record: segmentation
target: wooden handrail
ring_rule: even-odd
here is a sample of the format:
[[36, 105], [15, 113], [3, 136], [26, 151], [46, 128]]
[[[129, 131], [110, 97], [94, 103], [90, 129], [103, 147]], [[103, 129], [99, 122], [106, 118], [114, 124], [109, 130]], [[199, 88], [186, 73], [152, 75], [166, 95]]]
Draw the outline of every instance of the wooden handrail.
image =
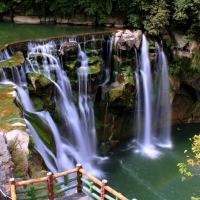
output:
[[81, 164], [77, 164], [75, 169], [73, 169], [63, 172], [52, 175], [51, 172], [47, 173], [47, 177], [39, 178], [26, 181], [15, 182], [15, 179], [13, 178], [10, 179], [10, 185], [11, 199], [13, 200], [17, 200], [16, 189], [17, 186], [26, 186], [31, 184], [43, 182], [47, 182], [48, 188], [48, 193], [49, 199], [54, 199], [53, 188], [53, 181], [57, 178], [61, 177], [77, 172], [77, 191], [80, 192], [82, 191], [82, 183], [81, 179], [82, 175], [84, 175], [92, 181], [92, 182], [101, 187], [101, 189], [100, 196], [101, 200], [104, 200], [105, 198], [106, 191], [107, 191], [114, 196], [121, 200], [128, 200], [127, 198], [122, 195], [122, 194], [117, 192], [113, 189], [108, 186], [107, 185], [107, 180], [103, 180], [102, 182], [87, 172], [82, 168]]
[[[43, 177], [41, 178], [33, 179], [25, 181], [16, 182], [15, 185], [16, 186], [26, 186], [34, 183], [38, 183], [47, 181], [47, 177]], [[77, 168], [70, 170], [60, 173], [54, 174], [53, 177], [55, 179], [60, 177], [65, 176], [69, 174], [71, 174], [77, 172]]]
[[[127, 198], [122, 195], [122, 194], [117, 192], [113, 189], [108, 186], [103, 186], [105, 187], [105, 191], [106, 190], [112, 194], [113, 195], [122, 200], [128, 200]], [[84, 169], [80, 169], [80, 172], [86, 176], [95, 183], [100, 186], [102, 186], [102, 182], [100, 181], [96, 178], [90, 174], [85, 171]]]

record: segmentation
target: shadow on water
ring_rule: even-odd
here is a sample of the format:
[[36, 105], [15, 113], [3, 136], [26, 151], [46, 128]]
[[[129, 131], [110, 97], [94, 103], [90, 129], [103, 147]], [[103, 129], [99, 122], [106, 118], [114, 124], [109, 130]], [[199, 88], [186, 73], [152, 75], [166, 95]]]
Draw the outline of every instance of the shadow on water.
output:
[[152, 159], [148, 157], [141, 156], [141, 154], [135, 153], [133, 148], [130, 144], [130, 141], [124, 141], [107, 155], [108, 159], [101, 167], [104, 172], [109, 185], [121, 193], [125, 196], [130, 199], [135, 198], [138, 200], [150, 199], [157, 200], [170, 200], [174, 199], [179, 200], [184, 200], [189, 199], [193, 196], [200, 196], [199, 179], [198, 177], [194, 177], [188, 180], [182, 182], [181, 175], [178, 171], [177, 163], [181, 162], [185, 162], [186, 158], [184, 152], [185, 149], [191, 150], [191, 142], [188, 140], [195, 134], [200, 134], [200, 124], [191, 124], [189, 125], [176, 126], [172, 127], [172, 131], [173, 149], [159, 149], [161, 153], [159, 157], [155, 159]]

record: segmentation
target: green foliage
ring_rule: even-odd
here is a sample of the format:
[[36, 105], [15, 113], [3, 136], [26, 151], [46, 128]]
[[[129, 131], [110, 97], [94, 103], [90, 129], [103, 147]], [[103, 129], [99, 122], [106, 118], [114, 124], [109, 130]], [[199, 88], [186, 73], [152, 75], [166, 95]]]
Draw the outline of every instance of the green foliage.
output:
[[192, 5], [191, 4], [191, 0], [175, 0], [174, 3], [175, 7], [175, 11], [173, 17], [175, 19], [178, 21], [183, 21], [181, 22], [186, 23], [186, 21], [185, 20], [189, 18], [189, 12], [192, 10], [190, 10]]
[[112, 16], [117, 13], [121, 13], [126, 15], [126, 19], [128, 23], [135, 28], [148, 30], [147, 31], [154, 35], [159, 35], [164, 29], [169, 28], [173, 29], [175, 28], [181, 30], [185, 32], [187, 36], [193, 39], [198, 39], [200, 34], [200, 0], [133, 0], [100, 0], [102, 1], [94, 0], [81, 0], [77, 1], [69, 0], [22, 0], [2, 0], [0, 3], [0, 13], [5, 14], [3, 13], [9, 14], [11, 17], [15, 8], [20, 8], [23, 13], [27, 15], [37, 15], [40, 17], [45, 17], [52, 16], [64, 18], [71, 17], [78, 15], [89, 16], [93, 16], [97, 25], [103, 24], [107, 22], [107, 17]]
[[9, 144], [8, 148], [12, 157], [12, 159], [15, 165], [14, 170], [15, 177], [22, 178], [26, 176], [27, 175], [28, 165], [26, 158], [25, 152], [22, 151], [20, 147], [20, 146], [22, 143], [18, 138], [14, 138]]
[[32, 159], [33, 155], [33, 154], [37, 153], [36, 149], [35, 148], [35, 144], [34, 139], [32, 135], [29, 135], [29, 142], [28, 146], [29, 152], [29, 159]]
[[76, 10], [76, 8], [77, 4], [72, 0], [67, 0], [69, 1], [63, 0], [55, 0], [57, 1], [52, 1], [52, 4], [51, 2], [49, 10], [52, 11], [52, 12], [54, 16], [58, 16], [63, 18], [73, 16]]
[[192, 152], [190, 152], [187, 150], [184, 151], [184, 152], [186, 155], [186, 163], [178, 163], [179, 170], [178, 171], [183, 175], [182, 177], [182, 181], [187, 180], [185, 179], [190, 178], [194, 176], [200, 175], [200, 135], [196, 135], [191, 139], [190, 137], [190, 139], [192, 142], [192, 149], [191, 147]]
[[195, 50], [193, 53], [193, 58], [191, 64], [191, 68], [192, 70], [197, 72], [198, 74], [200, 71], [200, 48], [196, 49]]
[[182, 78], [183, 79], [184, 79], [188, 76], [189, 76], [191, 71], [190, 66], [191, 60], [185, 57], [180, 57], [179, 59], [179, 57], [174, 59], [173, 60], [170, 65], [169, 68], [169, 73], [173, 76], [178, 76]]
[[142, 27], [142, 23], [144, 23], [140, 20], [142, 19], [140, 15], [138, 14], [130, 13], [132, 14], [128, 15], [128, 20], [129, 22], [133, 27], [138, 28]]
[[152, 35], [157, 35], [165, 29], [165, 27], [169, 25], [169, 20], [168, 22], [169, 16], [169, 12], [171, 12], [167, 9], [167, 5], [165, 0], [159, 0], [161, 1], [155, 0], [154, 0], [150, 6], [150, 14], [148, 14], [147, 13], [146, 18], [144, 21], [144, 28], [149, 31]]
[[197, 35], [199, 35], [200, 27], [200, 1], [198, 0], [192, 1], [194, 0], [175, 0], [174, 3], [174, 8], [173, 19], [175, 19], [177, 24], [183, 24], [186, 26], [182, 26], [183, 30], [187, 32], [187, 34], [192, 35], [192, 34]]
[[112, 10], [112, 0], [107, 0], [106, 3], [106, 5], [107, 13], [110, 14]]
[[8, 8], [5, 3], [1, 2], [0, 3], [0, 13], [3, 13], [7, 11], [8, 9]]

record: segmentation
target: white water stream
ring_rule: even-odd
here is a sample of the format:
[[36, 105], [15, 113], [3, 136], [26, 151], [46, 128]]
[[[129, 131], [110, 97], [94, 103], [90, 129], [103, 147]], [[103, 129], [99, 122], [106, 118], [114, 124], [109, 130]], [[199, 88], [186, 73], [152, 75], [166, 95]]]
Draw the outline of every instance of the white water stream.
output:
[[[41, 140], [33, 126], [28, 120], [26, 120], [29, 133], [34, 137], [36, 148], [43, 158], [47, 166], [53, 173], [67, 170], [75, 167], [75, 163], [81, 163], [86, 171], [97, 175], [101, 172], [94, 166], [97, 162], [97, 151], [93, 106], [91, 101], [87, 93], [87, 72], [83, 74], [78, 74], [79, 78], [79, 102], [80, 116], [74, 103], [72, 93], [71, 86], [66, 74], [63, 70], [59, 60], [56, 56], [55, 49], [56, 51], [56, 45], [52, 42], [42, 45], [37, 45], [30, 42], [28, 47], [29, 51], [27, 56], [26, 73], [30, 72], [41, 73], [52, 81], [55, 87], [55, 97], [56, 107], [58, 111], [64, 118], [65, 122], [61, 127], [57, 127], [48, 111], [44, 111], [36, 112], [29, 97], [28, 91], [23, 88], [27, 84], [24, 84], [24, 76], [21, 75], [23, 68], [19, 71], [17, 67], [12, 68], [12, 72], [13, 82], [18, 86], [18, 90], [23, 106], [25, 110], [36, 115], [40, 118], [42, 122], [50, 128], [53, 135], [56, 147], [56, 155], [49, 149], [45, 145]], [[82, 60], [81, 68], [88, 68], [87, 62], [88, 58], [80, 49], [79, 53], [81, 54]], [[37, 60], [38, 55], [43, 58], [43, 67], [42, 69]], [[56, 78], [56, 83], [52, 78], [52, 70], [54, 71]], [[2, 69], [2, 76], [4, 79], [4, 73]]]
[[[135, 73], [136, 81], [136, 86], [137, 90], [135, 110], [135, 125], [137, 129], [136, 148], [136, 152], [139, 152], [152, 158], [158, 157], [160, 153], [156, 146], [166, 147], [170, 148], [172, 145], [170, 135], [170, 122], [171, 118], [170, 113], [170, 104], [169, 85], [167, 65], [166, 59], [162, 48], [157, 45], [157, 60], [155, 68], [155, 72], [151, 72], [151, 67], [149, 57], [149, 47], [147, 39], [144, 34], [142, 40], [141, 57], [140, 66], [138, 65]], [[155, 127], [160, 124], [164, 124], [164, 127], [156, 130]], [[154, 89], [153, 86], [153, 81], [157, 83], [154, 85]], [[164, 119], [160, 122], [159, 121], [160, 119]], [[154, 73], [154, 77], [152, 74]]]

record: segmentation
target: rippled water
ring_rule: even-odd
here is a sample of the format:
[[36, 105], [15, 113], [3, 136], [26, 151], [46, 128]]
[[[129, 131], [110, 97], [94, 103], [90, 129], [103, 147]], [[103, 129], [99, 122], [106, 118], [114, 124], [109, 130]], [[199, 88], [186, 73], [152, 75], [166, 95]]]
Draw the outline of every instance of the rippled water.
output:
[[122, 143], [114, 149], [108, 154], [108, 158], [101, 167], [104, 172], [104, 176], [108, 181], [108, 185], [112, 187], [116, 190], [121, 193], [125, 196], [130, 199], [135, 198], [138, 200], [143, 200], [147, 199], [156, 200], [186, 200], [191, 198], [191, 196], [200, 196], [200, 189], [199, 184], [200, 180], [198, 176], [194, 177], [189, 180], [181, 182], [181, 175], [178, 171], [177, 163], [186, 161], [186, 158], [184, 152], [185, 149], [191, 150], [191, 143], [189, 140], [189, 138], [196, 134], [200, 133], [200, 124], [194, 124], [192, 125], [186, 125], [180, 126], [181, 130], [178, 131], [176, 126], [172, 128], [172, 135], [173, 149], [159, 149], [161, 154], [158, 158], [154, 159], [143, 157], [139, 154], [134, 153], [132, 146], [130, 141], [126, 141]]

